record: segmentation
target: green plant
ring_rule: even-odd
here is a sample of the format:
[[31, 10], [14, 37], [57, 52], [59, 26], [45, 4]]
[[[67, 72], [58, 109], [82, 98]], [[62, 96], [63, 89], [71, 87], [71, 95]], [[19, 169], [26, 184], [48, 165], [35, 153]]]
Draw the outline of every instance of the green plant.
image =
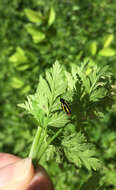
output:
[[[92, 144], [88, 143], [84, 135], [79, 128], [83, 123], [83, 118], [86, 114], [86, 123], [88, 118], [91, 111], [91, 115], [95, 111], [99, 112], [99, 110], [95, 110], [94, 106], [90, 106], [90, 110], [88, 113], [88, 99], [85, 98], [87, 94], [89, 98], [89, 103], [99, 103], [103, 98], [107, 96], [108, 92], [106, 81], [102, 80], [103, 76], [105, 79], [105, 72], [107, 68], [101, 70], [97, 67], [93, 68], [93, 72], [87, 75], [82, 71], [86, 70], [87, 65], [88, 64], [84, 63], [79, 66], [72, 66], [72, 73], [68, 73], [63, 70], [57, 61], [51, 69], [46, 71], [45, 77], [40, 76], [39, 83], [35, 94], [27, 96], [27, 101], [23, 104], [19, 104], [19, 106], [27, 110], [33, 116], [36, 121], [38, 125], [37, 131], [33, 141], [29, 156], [34, 160], [35, 159], [39, 161], [39, 163], [43, 163], [48, 160], [52, 158], [56, 153], [56, 160], [62, 156], [65, 161], [65, 158], [76, 166], [79, 167], [85, 166], [89, 170], [93, 169], [96, 170], [100, 168], [100, 161], [96, 157], [95, 149]], [[73, 104], [72, 111], [72, 122], [70, 117], [66, 113], [61, 110], [60, 97], [68, 97], [68, 100]], [[79, 100], [82, 107], [81, 111], [83, 111], [83, 115], [81, 115], [82, 120], [78, 121], [78, 115], [79, 110], [73, 110], [75, 102]], [[77, 100], [73, 99], [77, 94]], [[77, 117], [74, 116], [77, 115]]]

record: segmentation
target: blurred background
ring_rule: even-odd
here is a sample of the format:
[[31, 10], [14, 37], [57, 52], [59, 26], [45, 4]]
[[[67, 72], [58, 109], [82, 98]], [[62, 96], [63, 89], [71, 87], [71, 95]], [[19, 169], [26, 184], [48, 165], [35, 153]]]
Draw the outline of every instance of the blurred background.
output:
[[[115, 83], [116, 73], [116, 44], [115, 40], [116, 26], [116, 0], [104, 0], [100, 1], [96, 0], [45, 0], [32, 0], [28, 1], [20, 0], [5, 0], [0, 2], [0, 92], [0, 151], [12, 153], [24, 157], [28, 155], [33, 136], [35, 134], [36, 126], [30, 117], [25, 114], [22, 109], [16, 105], [23, 102], [28, 94], [34, 93], [38, 83], [39, 76], [57, 60], [65, 67], [68, 68], [70, 64], [77, 64], [85, 60], [90, 60], [92, 65], [108, 65], [114, 82], [113, 88], [116, 89]], [[103, 120], [90, 122], [89, 135], [89, 139], [96, 145], [99, 156], [104, 163], [105, 167], [105, 172], [102, 179], [105, 184], [105, 189], [116, 189], [116, 116], [115, 96], [114, 95], [112, 109], [106, 112]], [[71, 165], [66, 163], [62, 166], [60, 166], [52, 160], [48, 163], [46, 163], [46, 167], [49, 174], [51, 176], [57, 190], [65, 189], [70, 190], [74, 190], [79, 189], [80, 186], [91, 174], [87, 171], [83, 169], [77, 174], [77, 170]], [[87, 185], [84, 189], [87, 189]]]

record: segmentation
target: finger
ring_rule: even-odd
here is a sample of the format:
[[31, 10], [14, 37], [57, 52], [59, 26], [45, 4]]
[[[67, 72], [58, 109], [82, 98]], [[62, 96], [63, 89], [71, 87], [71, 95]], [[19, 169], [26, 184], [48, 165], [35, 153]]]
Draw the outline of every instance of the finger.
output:
[[17, 161], [22, 159], [11, 154], [5, 153], [0, 153], [0, 168], [12, 163], [13, 163]]
[[53, 184], [52, 183], [48, 175], [43, 167], [39, 166], [36, 173], [27, 189], [25, 190], [54, 190]]
[[[9, 160], [11, 161], [6, 161], [7, 159], [5, 158], [0, 158], [0, 162], [2, 160], [4, 164], [3, 163], [3, 168], [1, 163], [0, 174], [0, 190], [25, 190], [27, 186], [30, 182], [34, 174], [34, 170], [32, 164], [31, 159], [27, 158], [28, 159], [18, 159], [18, 162], [16, 158], [17, 157], [12, 157], [12, 159], [9, 155]], [[12, 161], [16, 160], [15, 161], [15, 162]], [[6, 162], [6, 167], [5, 165]]]

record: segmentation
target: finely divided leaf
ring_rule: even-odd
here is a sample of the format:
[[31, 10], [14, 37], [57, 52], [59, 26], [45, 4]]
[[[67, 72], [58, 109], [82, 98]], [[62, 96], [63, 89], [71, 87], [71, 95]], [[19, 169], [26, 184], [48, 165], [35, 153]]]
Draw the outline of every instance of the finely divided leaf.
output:
[[[42, 126], [42, 123], [47, 125], [57, 127], [63, 127], [69, 120], [67, 115], [61, 110], [60, 99], [59, 97], [65, 92], [67, 87], [67, 83], [65, 82], [62, 69], [58, 62], [56, 60], [56, 62], [53, 66], [53, 68], [47, 71], [44, 79], [41, 75], [40, 77], [38, 86], [35, 95], [28, 96], [27, 101], [23, 104], [19, 105], [24, 108], [30, 113], [34, 116], [34, 118], [38, 121], [40, 126]], [[47, 124], [46, 122], [47, 120]]]
[[80, 133], [74, 133], [68, 136], [63, 139], [62, 143], [64, 150], [66, 156], [69, 161], [74, 164], [78, 167], [80, 167], [84, 166], [89, 170], [93, 169], [95, 170], [99, 169], [100, 165], [99, 161], [96, 157], [95, 152], [91, 144], [87, 143], [85, 138], [84, 135], [79, 132]]
[[68, 117], [65, 113], [61, 112], [61, 113], [58, 114], [58, 113], [53, 114], [50, 118], [48, 124], [49, 126], [58, 127], [56, 128], [63, 127], [69, 122], [69, 118]]

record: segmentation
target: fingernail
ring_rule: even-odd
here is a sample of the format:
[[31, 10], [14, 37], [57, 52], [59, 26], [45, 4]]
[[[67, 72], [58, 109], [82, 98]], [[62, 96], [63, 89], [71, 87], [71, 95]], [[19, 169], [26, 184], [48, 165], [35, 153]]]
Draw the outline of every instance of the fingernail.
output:
[[0, 169], [0, 188], [13, 184], [19, 183], [23, 181], [27, 178], [29, 171], [29, 169], [30, 171], [32, 166], [31, 163], [31, 159], [27, 158], [25, 159], [23, 159], [14, 163], [7, 165], [7, 166]]
[[35, 174], [29, 186], [26, 190], [33, 190], [31, 189], [36, 190], [40, 190], [38, 189], [43, 190], [54, 190], [54, 188], [52, 182], [50, 178], [43, 167], [39, 166], [38, 169], [37, 173]]

